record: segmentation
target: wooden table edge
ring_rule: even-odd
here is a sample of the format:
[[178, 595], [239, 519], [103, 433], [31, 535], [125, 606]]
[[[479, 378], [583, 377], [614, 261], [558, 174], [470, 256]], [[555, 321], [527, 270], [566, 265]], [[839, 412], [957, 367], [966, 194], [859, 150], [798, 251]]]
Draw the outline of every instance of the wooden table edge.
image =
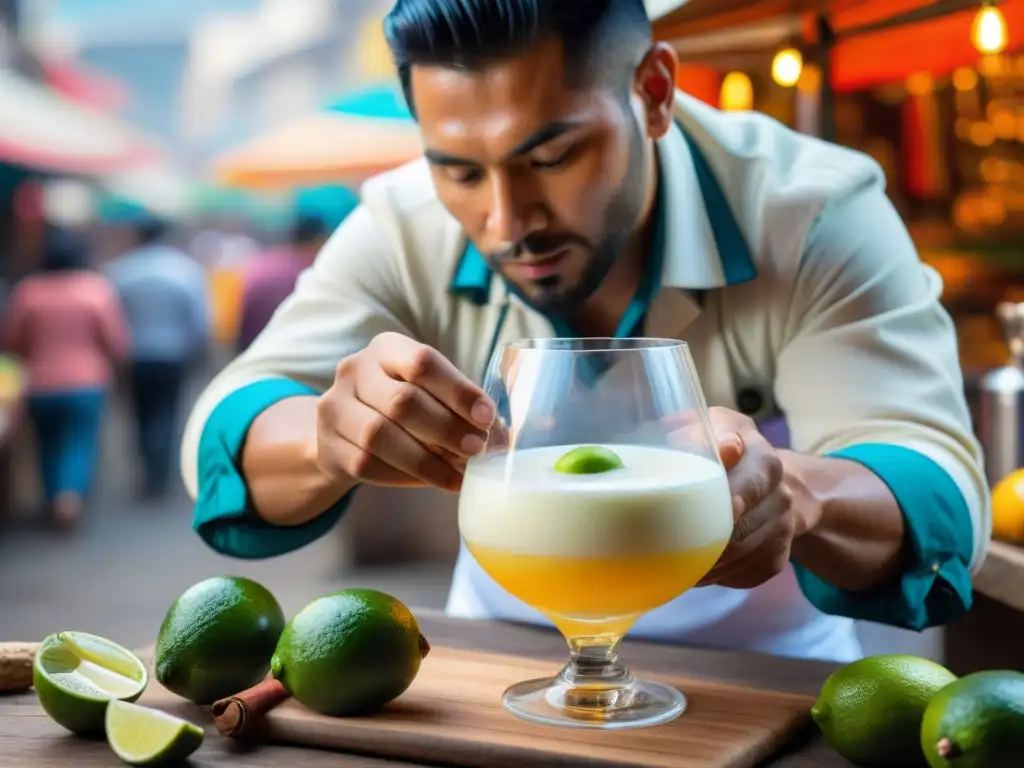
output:
[[1024, 590], [1019, 589], [1024, 580], [1024, 548], [1005, 542], [994, 540], [990, 544], [989, 553], [979, 572], [974, 576], [973, 583], [976, 592], [1000, 602], [1018, 611], [1024, 612]]

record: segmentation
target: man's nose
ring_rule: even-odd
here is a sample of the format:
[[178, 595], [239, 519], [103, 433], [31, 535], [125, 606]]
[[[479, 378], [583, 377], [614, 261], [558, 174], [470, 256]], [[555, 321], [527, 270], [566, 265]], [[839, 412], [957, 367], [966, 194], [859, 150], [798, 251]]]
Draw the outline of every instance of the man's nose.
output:
[[511, 247], [520, 242], [531, 234], [544, 228], [547, 224], [543, 208], [522, 184], [517, 184], [508, 175], [498, 174], [493, 180], [488, 226], [490, 238], [496, 243], [495, 250], [503, 250]]

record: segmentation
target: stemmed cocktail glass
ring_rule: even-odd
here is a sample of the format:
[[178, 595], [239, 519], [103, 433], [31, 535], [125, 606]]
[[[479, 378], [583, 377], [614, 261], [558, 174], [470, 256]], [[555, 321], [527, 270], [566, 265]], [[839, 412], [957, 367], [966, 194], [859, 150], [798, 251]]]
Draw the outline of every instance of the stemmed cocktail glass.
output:
[[715, 446], [699, 381], [685, 342], [656, 339], [541, 339], [507, 343], [495, 353], [483, 386], [498, 405], [499, 418], [484, 453], [468, 463], [459, 504], [460, 534], [482, 569], [507, 591], [546, 616], [564, 636], [570, 649], [570, 662], [553, 678], [521, 682], [504, 692], [504, 707], [519, 717], [542, 724], [609, 729], [653, 725], [669, 721], [685, 711], [686, 697], [674, 687], [634, 677], [616, 656], [619, 643], [639, 617], [689, 590], [712, 568], [732, 535], [733, 517], [728, 481]]

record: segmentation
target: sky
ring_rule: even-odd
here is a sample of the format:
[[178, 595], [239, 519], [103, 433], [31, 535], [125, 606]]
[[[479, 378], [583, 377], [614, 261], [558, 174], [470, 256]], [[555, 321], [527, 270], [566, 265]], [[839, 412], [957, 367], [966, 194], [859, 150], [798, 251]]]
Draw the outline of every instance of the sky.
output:
[[158, 25], [164, 28], [175, 27], [187, 30], [203, 12], [226, 10], [245, 10], [259, 6], [259, 0], [22, 0], [27, 3], [48, 5], [47, 17], [75, 27], [87, 36], [93, 30], [100, 31], [114, 23], [117, 27]]

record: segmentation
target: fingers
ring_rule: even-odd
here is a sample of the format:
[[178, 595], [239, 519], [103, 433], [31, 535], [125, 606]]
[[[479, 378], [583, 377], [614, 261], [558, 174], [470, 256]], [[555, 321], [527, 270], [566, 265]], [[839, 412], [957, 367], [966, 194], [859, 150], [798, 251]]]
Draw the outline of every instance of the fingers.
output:
[[374, 343], [381, 346], [380, 360], [385, 374], [394, 379], [410, 383], [424, 390], [446, 407], [466, 420], [482, 429], [490, 428], [496, 414], [495, 407], [484, 391], [458, 370], [455, 365], [435, 349], [398, 334], [384, 334], [375, 338]]
[[693, 410], [683, 410], [665, 416], [662, 421], [667, 427], [673, 430], [681, 430], [690, 427], [702, 427], [703, 423], [699, 411]]
[[494, 418], [494, 406], [482, 391], [435, 350], [396, 334], [381, 334], [363, 351], [340, 362], [332, 389], [321, 398], [318, 450], [321, 463], [331, 474], [345, 474], [357, 481], [388, 485], [430, 485], [449, 490], [459, 490], [467, 459], [484, 451], [487, 442], [487, 430]]
[[468, 458], [481, 453], [486, 446], [487, 432], [473, 425], [439, 401], [427, 391], [414, 383], [390, 378], [380, 368], [366, 367], [359, 372], [355, 384], [356, 398], [394, 423], [429, 449], [438, 448], [437, 453], [446, 456]]
[[501, 451], [509, 448], [511, 437], [511, 433], [503, 417], [497, 417], [488, 432], [488, 449], [494, 451]]
[[708, 417], [715, 435], [721, 460], [727, 470], [731, 473], [744, 457], [747, 452], [747, 442], [756, 445], [761, 437], [756, 425], [751, 419], [734, 411], [719, 407], [713, 407], [708, 409]]
[[743, 441], [745, 445], [741, 458], [729, 472], [730, 486], [733, 495], [734, 513], [738, 518], [748, 510], [752, 510], [781, 484], [783, 477], [783, 466], [781, 460], [765, 439], [754, 433], [753, 439], [748, 436]]
[[392, 485], [426, 484], [450, 490], [458, 490], [461, 486], [462, 474], [447, 461], [425, 447], [395, 422], [353, 396], [344, 400], [341, 407], [335, 409], [320, 421], [327, 433], [319, 442], [320, 450], [326, 453], [321, 462], [326, 466], [336, 467], [353, 479], [363, 482]]
[[789, 542], [780, 540], [775, 546], [764, 548], [747, 557], [720, 568], [718, 566], [696, 586], [718, 585], [734, 589], [752, 589], [770, 580], [783, 571], [789, 563], [790, 547]]
[[368, 482], [373, 484], [400, 487], [421, 487], [425, 484], [422, 479], [407, 474], [387, 464], [370, 453], [361, 449], [335, 433], [331, 439], [321, 441], [318, 446], [320, 464], [326, 468], [335, 468], [345, 473], [346, 477], [362, 482]]
[[723, 463], [728, 471], [735, 523], [729, 546], [699, 585], [715, 584], [740, 589], [754, 588], [775, 576], [787, 566], [795, 528], [792, 492], [784, 482], [784, 470], [782, 460], [748, 417], [725, 409], [711, 408], [709, 414]]
[[[708, 428], [698, 411], [689, 410], [675, 413], [663, 419], [662, 423], [670, 430], [669, 442], [671, 446], [685, 450], [696, 448], [701, 452], [708, 451]], [[715, 432], [716, 446], [721, 460], [727, 471], [731, 470], [742, 458], [745, 448], [741, 435], [737, 431], [727, 430]]]
[[740, 462], [743, 459], [746, 449], [744, 441], [741, 435], [736, 433], [730, 433], [718, 438], [717, 443], [720, 458], [727, 472], [733, 470]]
[[[763, 574], [766, 557], [779, 567], [769, 577], [779, 572], [787, 563], [794, 532], [795, 520], [791, 513], [792, 493], [786, 485], [780, 485], [754, 509], [740, 516], [735, 525], [733, 535], [728, 546], [714, 566], [697, 586], [704, 586], [711, 583], [735, 586], [730, 580], [739, 574], [754, 571]], [[777, 555], [784, 551], [785, 557], [780, 562]], [[761, 584], [766, 578], [754, 584]]]

